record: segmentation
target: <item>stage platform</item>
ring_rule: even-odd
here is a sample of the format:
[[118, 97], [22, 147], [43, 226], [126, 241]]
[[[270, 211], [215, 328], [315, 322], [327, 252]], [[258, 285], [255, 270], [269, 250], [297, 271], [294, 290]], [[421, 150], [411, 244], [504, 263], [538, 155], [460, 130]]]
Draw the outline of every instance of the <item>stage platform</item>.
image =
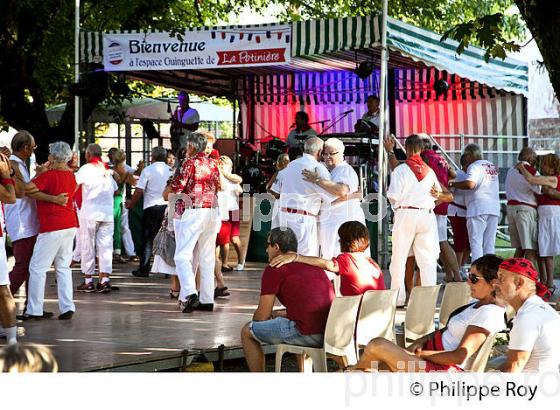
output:
[[[76, 313], [71, 321], [57, 321], [58, 309], [55, 276], [52, 270], [47, 276], [45, 310], [55, 312], [54, 319], [18, 322], [18, 326], [26, 333], [19, 341], [43, 344], [52, 348], [62, 371], [71, 372], [96, 371], [156, 371], [184, 369], [194, 360], [204, 358], [210, 361], [217, 361], [243, 357], [240, 340], [240, 329], [251, 317], [258, 304], [261, 274], [265, 265], [248, 263], [245, 271], [228, 273], [223, 276], [232, 294], [229, 298], [216, 299], [214, 312], [195, 312], [185, 315], [179, 311], [177, 301], [169, 297], [169, 280], [160, 275], [148, 278], [135, 278], [130, 273], [138, 264], [115, 265], [111, 283], [120, 289], [107, 294], [74, 292]], [[19, 313], [23, 310], [24, 294], [22, 288], [16, 296]], [[82, 282], [79, 269], [73, 269], [74, 286]]]

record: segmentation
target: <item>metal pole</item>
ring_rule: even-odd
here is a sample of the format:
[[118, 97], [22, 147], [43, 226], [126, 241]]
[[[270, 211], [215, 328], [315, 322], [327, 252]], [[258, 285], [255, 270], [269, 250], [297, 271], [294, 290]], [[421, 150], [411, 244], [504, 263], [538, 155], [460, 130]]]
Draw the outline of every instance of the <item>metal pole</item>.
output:
[[388, 0], [384, 0], [383, 2], [381, 50], [380, 84], [379, 107], [379, 117], [378, 170], [378, 213], [377, 217], [378, 239], [378, 259], [382, 266], [385, 264], [381, 257], [381, 245], [384, 241], [383, 232], [383, 223], [382, 219], [383, 211], [382, 206], [383, 202], [383, 195], [386, 182], [387, 170], [384, 160], [385, 152], [383, 146], [384, 137], [386, 132], [385, 127], [387, 91], [387, 86], [386, 82], [387, 78], [387, 28]]
[[[75, 83], [79, 83], [80, 78], [79, 61], [79, 47], [80, 25], [80, 0], [75, 0], [75, 58], [74, 65]], [[74, 98], [74, 151], [80, 153], [80, 112], [79, 107], [80, 103], [80, 99], [77, 95]], [[80, 160], [80, 155], [78, 155], [78, 165]]]

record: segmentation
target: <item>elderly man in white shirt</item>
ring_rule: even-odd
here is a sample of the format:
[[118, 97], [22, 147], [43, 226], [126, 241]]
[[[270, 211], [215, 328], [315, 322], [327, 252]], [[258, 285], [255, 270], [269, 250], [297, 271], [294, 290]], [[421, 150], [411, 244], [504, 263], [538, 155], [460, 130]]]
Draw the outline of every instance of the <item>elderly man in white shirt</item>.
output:
[[[80, 212], [80, 222], [83, 227], [79, 230], [81, 250], [81, 270], [85, 277], [84, 281], [76, 290], [84, 292], [95, 292], [106, 293], [111, 291], [110, 276], [112, 272], [113, 231], [114, 233], [113, 200], [114, 194], [118, 187], [112, 170], [108, 169], [108, 165], [102, 162], [101, 157], [102, 153], [100, 145], [95, 144], [89, 144], [85, 151], [86, 163], [75, 173], [76, 183], [82, 187], [82, 206]], [[92, 279], [95, 269], [96, 255], [99, 261], [99, 281], [95, 287]]]
[[467, 226], [471, 250], [472, 260], [476, 260], [486, 254], [494, 254], [497, 226], [500, 213], [499, 192], [499, 170], [494, 164], [482, 158], [481, 148], [476, 144], [468, 144], [464, 150], [465, 160], [468, 165], [467, 172], [467, 179], [463, 181], [449, 181], [448, 187], [467, 190], [466, 202], [467, 212]]
[[[305, 142], [303, 156], [291, 162], [283, 171], [282, 182], [279, 190], [280, 197], [278, 201], [279, 205], [278, 219], [280, 227], [290, 227], [294, 232], [298, 240], [298, 253], [305, 256], [319, 256], [318, 225], [318, 216], [323, 202], [331, 203], [336, 197], [331, 195], [318, 184], [320, 180], [330, 181], [331, 177], [325, 166], [318, 161], [323, 147], [323, 141], [317, 137], [310, 137]], [[302, 173], [306, 169], [314, 172], [317, 183], [313, 183], [304, 180]]]
[[391, 289], [398, 289], [397, 306], [403, 306], [406, 301], [406, 293], [404, 283], [406, 261], [412, 248], [421, 276], [421, 282], [423, 286], [435, 285], [437, 277], [437, 259], [440, 251], [439, 247], [437, 223], [434, 209], [436, 200], [450, 202], [453, 196], [448, 192], [443, 192], [435, 173], [420, 157], [423, 146], [423, 140], [417, 135], [411, 135], [406, 140], [405, 144], [407, 156], [406, 162], [397, 166], [393, 170], [387, 194], [389, 200], [395, 211], [394, 222], [392, 234], [392, 253], [390, 265], [391, 283]]
[[560, 363], [560, 315], [545, 301], [549, 292], [546, 287], [538, 281], [538, 274], [530, 261], [524, 258], [510, 258], [501, 263], [498, 273], [498, 281], [496, 285], [497, 296], [501, 298], [515, 310], [516, 314], [513, 320], [513, 326], [509, 335], [508, 354], [501, 370], [507, 372], [551, 372], [558, 375]]
[[319, 241], [321, 258], [330, 259], [340, 254], [340, 244], [338, 240], [338, 228], [347, 221], [358, 221], [365, 225], [365, 216], [358, 197], [348, 197], [350, 195], [359, 193], [359, 179], [354, 169], [344, 159], [344, 143], [336, 138], [329, 138], [324, 144], [322, 155], [324, 164], [330, 172], [331, 180], [324, 180], [309, 171], [304, 170], [304, 179], [319, 186], [335, 197], [342, 197], [334, 203], [325, 203], [320, 213], [319, 220]]
[[[24, 194], [24, 185], [16, 187], [17, 201], [13, 204], [4, 204], [6, 229], [12, 242], [15, 263], [12, 270], [9, 274], [10, 280], [10, 288], [12, 295], [16, 293], [24, 282], [28, 283], [29, 273], [29, 266], [37, 236], [39, 227], [36, 212], [36, 200]], [[16, 183], [30, 183], [30, 175], [26, 162], [32, 155], [36, 147], [34, 139], [28, 131], [21, 131], [15, 134], [11, 142], [12, 154], [9, 158], [13, 169], [18, 169], [22, 180], [16, 179]]]
[[167, 203], [163, 197], [163, 192], [166, 188], [167, 182], [173, 174], [172, 170], [167, 163], [167, 150], [163, 147], [159, 146], [153, 148], [151, 153], [152, 164], [143, 169], [136, 186], [136, 189], [132, 198], [126, 202], [126, 208], [130, 209], [134, 207], [139, 199], [144, 196], [142, 221], [143, 235], [142, 249], [140, 253], [140, 265], [139, 269], [132, 272], [135, 277], [148, 277], [151, 269], [151, 264], [150, 260], [152, 255], [153, 241], [157, 233], [161, 227]]
[[[540, 194], [542, 190], [540, 185], [531, 185], [515, 166], [508, 170], [505, 182], [505, 186], [507, 202], [507, 217], [512, 247], [516, 248], [515, 257], [524, 257], [536, 264], [537, 260], [537, 254], [538, 218], [536, 194]], [[535, 165], [537, 160], [537, 156], [534, 150], [529, 147], [525, 147], [520, 152], [518, 157], [519, 161], [525, 165], [527, 170], [533, 175], [538, 174]]]

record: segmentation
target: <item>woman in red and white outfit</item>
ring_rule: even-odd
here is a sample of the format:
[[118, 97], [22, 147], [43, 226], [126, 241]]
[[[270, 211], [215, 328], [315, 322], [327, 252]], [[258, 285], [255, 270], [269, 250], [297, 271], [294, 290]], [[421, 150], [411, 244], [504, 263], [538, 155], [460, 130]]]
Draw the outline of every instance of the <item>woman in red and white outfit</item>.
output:
[[70, 267], [72, 256], [73, 241], [77, 230], [78, 224], [73, 198], [77, 185], [73, 171], [67, 165], [72, 157], [72, 150], [66, 142], [55, 142], [49, 146], [49, 168], [36, 176], [26, 187], [26, 192], [32, 194], [38, 191], [54, 196], [63, 195], [68, 196], [65, 206], [37, 200], [37, 211], [39, 223], [39, 233], [30, 264], [29, 292], [27, 310], [24, 316], [26, 319], [43, 318], [43, 311], [46, 274], [53, 263], [57, 279], [59, 309], [61, 313], [59, 319], [64, 320], [71, 319], [75, 311], [73, 296], [72, 273]]
[[546, 280], [546, 285], [552, 294], [555, 292], [556, 288], [554, 284], [554, 256], [560, 255], [560, 158], [554, 154], [549, 154], [544, 156], [541, 162], [541, 169], [543, 176], [532, 176], [522, 163], [518, 164], [518, 168], [530, 184], [539, 185], [543, 185], [543, 195], [537, 195], [538, 213], [538, 244], [540, 257], [544, 259], [545, 276], [541, 271], [541, 277]]
[[[9, 280], [7, 260], [5, 249], [5, 235], [3, 231], [3, 225], [0, 225], [0, 330], [5, 336], [8, 344], [13, 344], [17, 342], [16, 333], [17, 333], [16, 320], [16, 306], [11, 292], [9, 286]], [[9, 160], [4, 154], [0, 153], [0, 205], [3, 218], [3, 204], [12, 204], [16, 203], [15, 184], [13, 177], [13, 172]]]

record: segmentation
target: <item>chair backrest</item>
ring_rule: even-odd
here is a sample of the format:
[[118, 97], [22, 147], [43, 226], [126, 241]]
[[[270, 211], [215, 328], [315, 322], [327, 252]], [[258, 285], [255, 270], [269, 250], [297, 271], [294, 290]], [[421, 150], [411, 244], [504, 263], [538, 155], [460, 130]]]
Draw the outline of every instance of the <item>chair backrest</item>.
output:
[[496, 334], [489, 334], [484, 343], [480, 346], [478, 350], [472, 357], [469, 361], [469, 363], [465, 366], [464, 370], [474, 372], [484, 372], [490, 355], [496, 338]]
[[329, 313], [324, 336], [324, 349], [326, 353], [338, 356], [346, 356], [349, 365], [357, 363], [357, 355], [354, 336], [355, 332], [358, 313], [362, 295], [353, 296], [337, 297], [333, 300]]
[[446, 285], [444, 290], [440, 307], [439, 320], [439, 327], [442, 328], [447, 324], [450, 314], [459, 307], [467, 304], [471, 298], [470, 286], [465, 282], [451, 282]]
[[365, 346], [368, 342], [377, 337], [381, 337], [389, 340], [393, 340], [394, 334], [394, 324], [398, 291], [396, 288], [392, 290], [371, 290], [364, 293], [362, 298], [362, 302], [359, 310], [356, 337], [358, 346]]
[[428, 334], [434, 330], [434, 318], [438, 295], [441, 285], [433, 286], [418, 286], [413, 288], [410, 294], [408, 306], [406, 311], [404, 327], [404, 333], [405, 347], [409, 345], [411, 342]]

